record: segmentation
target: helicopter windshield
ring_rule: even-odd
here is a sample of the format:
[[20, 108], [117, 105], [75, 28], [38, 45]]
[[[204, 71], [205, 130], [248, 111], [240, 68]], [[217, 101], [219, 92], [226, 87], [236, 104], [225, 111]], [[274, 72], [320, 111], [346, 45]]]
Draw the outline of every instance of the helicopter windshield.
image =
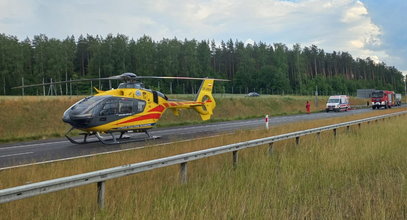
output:
[[80, 115], [84, 116], [86, 115], [91, 116], [93, 108], [108, 97], [112, 97], [110, 96], [90, 96], [83, 99], [77, 103], [72, 106], [71, 109], [73, 111], [77, 114], [75, 115]]

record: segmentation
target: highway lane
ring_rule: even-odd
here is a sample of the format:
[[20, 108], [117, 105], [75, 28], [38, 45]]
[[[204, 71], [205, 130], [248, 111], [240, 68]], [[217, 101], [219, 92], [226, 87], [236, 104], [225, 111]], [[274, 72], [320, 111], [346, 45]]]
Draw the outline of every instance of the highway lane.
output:
[[[194, 139], [198, 137], [202, 137], [214, 135], [224, 132], [230, 132], [241, 129], [250, 129], [258, 127], [265, 126], [263, 117], [257, 119], [232, 121], [226, 122], [218, 122], [199, 125], [183, 126], [164, 128], [153, 128], [150, 133], [155, 136], [160, 136], [159, 139], [144, 141], [145, 134], [141, 133], [132, 133], [128, 135], [139, 140], [130, 144], [114, 145], [105, 145], [101, 143], [93, 143], [80, 145], [74, 144], [63, 138], [20, 143], [4, 144], [0, 145], [0, 169], [12, 166], [20, 165], [38, 162], [43, 162], [83, 156], [93, 154], [109, 152], [143, 147], [151, 143], [156, 144], [174, 141]], [[330, 111], [329, 113], [323, 112], [319, 113], [272, 117], [269, 119], [271, 130], [273, 125], [325, 118], [340, 117], [363, 113], [373, 111], [370, 109], [359, 109], [346, 112], [335, 113]]]

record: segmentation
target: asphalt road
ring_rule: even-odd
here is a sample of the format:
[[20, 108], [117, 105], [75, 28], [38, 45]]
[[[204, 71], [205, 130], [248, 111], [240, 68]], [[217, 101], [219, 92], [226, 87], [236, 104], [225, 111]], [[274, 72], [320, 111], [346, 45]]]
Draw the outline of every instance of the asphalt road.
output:
[[[144, 141], [145, 134], [141, 133], [134, 134], [130, 134], [131, 137], [139, 140], [130, 144], [114, 145], [105, 145], [101, 143], [92, 143], [79, 145], [73, 144], [67, 140], [62, 138], [20, 143], [4, 144], [0, 145], [0, 169], [13, 166], [64, 159], [106, 152], [110, 152], [132, 148], [139, 148], [151, 143], [162, 143], [174, 141], [192, 139], [200, 137], [213, 135], [224, 132], [230, 132], [241, 129], [248, 129], [265, 126], [264, 118], [211, 123], [201, 125], [197, 125], [162, 128], [155, 128], [150, 130], [150, 134], [156, 136], [160, 136], [159, 139]], [[331, 112], [327, 113], [325, 112], [287, 116], [271, 117], [269, 121], [270, 126], [286, 123], [326, 118], [340, 117], [364, 113], [372, 111], [372, 109], [358, 109], [340, 113]], [[82, 139], [78, 137], [77, 140]]]

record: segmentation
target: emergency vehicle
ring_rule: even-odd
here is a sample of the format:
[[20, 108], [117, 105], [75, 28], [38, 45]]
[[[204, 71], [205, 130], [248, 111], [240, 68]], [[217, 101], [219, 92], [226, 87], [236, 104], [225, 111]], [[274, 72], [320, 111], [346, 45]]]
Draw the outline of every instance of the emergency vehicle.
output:
[[371, 100], [372, 109], [379, 109], [382, 107], [384, 107], [386, 109], [396, 105], [396, 101], [395, 94], [393, 91], [381, 90], [377, 90], [372, 93]]
[[326, 107], [326, 112], [333, 111], [337, 112], [342, 111], [346, 111], [350, 109], [349, 97], [345, 95], [337, 95], [333, 96], [330, 96], [327, 102]]

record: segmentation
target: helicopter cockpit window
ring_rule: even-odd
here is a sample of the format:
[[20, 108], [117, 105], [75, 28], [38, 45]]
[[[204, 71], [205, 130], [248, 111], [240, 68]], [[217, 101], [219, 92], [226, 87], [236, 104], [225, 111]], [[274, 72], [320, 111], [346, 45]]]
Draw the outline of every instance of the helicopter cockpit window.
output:
[[136, 105], [137, 112], [142, 112], [144, 111], [145, 103], [146, 105], [145, 101], [139, 100], [135, 100], [135, 105], [136, 103], [135, 107]]
[[120, 100], [119, 105], [119, 114], [124, 114], [133, 113], [133, 101], [131, 100]]
[[104, 105], [99, 115], [102, 116], [113, 115], [118, 113], [119, 100], [111, 99], [113, 100], [107, 100]]
[[105, 96], [90, 96], [81, 100], [72, 106], [71, 109], [72, 111], [76, 112], [77, 115], [82, 115], [91, 114], [95, 106], [99, 104], [101, 102], [107, 97]]
[[105, 98], [107, 96], [89, 96], [81, 100], [75, 104], [73, 105], [71, 109], [74, 110], [76, 108], [86, 108], [95, 106], [97, 104]]
[[130, 114], [143, 112], [146, 104], [146, 102], [142, 100], [130, 99], [119, 99], [113, 98], [115, 99], [106, 100], [102, 108], [99, 113], [100, 116], [105, 116], [119, 114]]

